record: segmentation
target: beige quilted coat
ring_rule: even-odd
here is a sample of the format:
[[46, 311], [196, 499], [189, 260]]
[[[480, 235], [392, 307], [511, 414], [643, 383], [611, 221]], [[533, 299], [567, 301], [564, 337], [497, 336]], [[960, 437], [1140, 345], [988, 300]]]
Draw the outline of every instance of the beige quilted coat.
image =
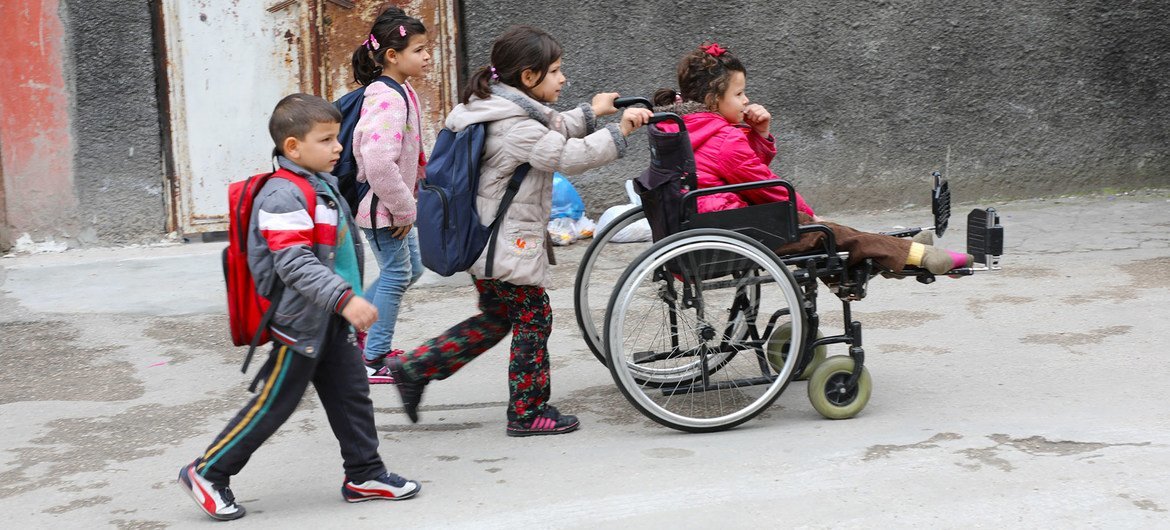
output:
[[[457, 132], [475, 123], [488, 122], [476, 205], [482, 222], [489, 223], [494, 219], [510, 178], [516, 168], [527, 161], [532, 166], [507, 212], [497, 238], [492, 277], [514, 284], [550, 287], [549, 259], [552, 251], [547, 246], [546, 231], [550, 213], [554, 171], [571, 176], [613, 161], [624, 154], [626, 142], [616, 123], [596, 130], [596, 119], [589, 104], [582, 104], [570, 111], [561, 113], [549, 108], [510, 86], [498, 83], [493, 86], [493, 95], [484, 99], [472, 97], [469, 103], [457, 105], [446, 118], [446, 127]], [[477, 278], [484, 279], [486, 250], [468, 272]]]

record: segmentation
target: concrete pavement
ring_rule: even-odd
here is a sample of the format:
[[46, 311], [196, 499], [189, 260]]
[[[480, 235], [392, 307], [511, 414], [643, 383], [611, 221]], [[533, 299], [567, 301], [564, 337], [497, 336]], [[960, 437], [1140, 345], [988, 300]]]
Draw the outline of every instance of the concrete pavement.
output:
[[[559, 249], [553, 303], [553, 403], [583, 419], [580, 433], [513, 440], [504, 436], [506, 342], [450, 379], [428, 386], [420, 424], [408, 423], [392, 386], [372, 387], [384, 456], [392, 470], [424, 482], [423, 493], [408, 502], [347, 505], [340, 498], [340, 460], [332, 434], [312, 391], [286, 426], [261, 448], [232, 487], [250, 514], [232, 527], [400, 528], [629, 527], [1020, 527], [1170, 527], [1170, 414], [1166, 324], [1170, 317], [1170, 190], [1151, 190], [1122, 195], [1019, 201], [998, 205], [1007, 233], [1004, 271], [932, 284], [876, 278], [854, 315], [866, 328], [867, 365], [874, 379], [874, 398], [858, 418], [826, 421], [808, 403], [804, 383], [794, 383], [765, 414], [731, 431], [692, 436], [660, 427], [632, 409], [582, 342], [573, 317], [571, 285], [584, 243]], [[173, 482], [178, 468], [198, 454], [245, 400], [250, 377], [237, 370], [244, 352], [228, 342], [218, 244], [188, 244], [15, 256], [0, 261], [0, 507], [12, 527], [95, 528], [188, 528], [211, 524]], [[396, 343], [416, 345], [474, 311], [474, 295], [465, 278], [441, 279], [429, 275], [406, 295]], [[927, 211], [915, 208], [891, 212], [831, 215], [837, 221], [874, 231], [925, 222]], [[960, 214], [939, 246], [963, 246]]]

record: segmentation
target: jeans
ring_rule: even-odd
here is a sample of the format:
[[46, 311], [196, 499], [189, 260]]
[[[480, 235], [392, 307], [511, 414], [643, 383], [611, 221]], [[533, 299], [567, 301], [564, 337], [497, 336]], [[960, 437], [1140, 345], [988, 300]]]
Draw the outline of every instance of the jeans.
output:
[[424, 273], [418, 243], [417, 229], [412, 229], [406, 238], [398, 239], [391, 236], [391, 230], [387, 228], [376, 229], [376, 243], [374, 230], [362, 228], [368, 243], [366, 248], [372, 251], [379, 266], [379, 277], [368, 289], [367, 297], [378, 310], [379, 319], [367, 332], [364, 357], [371, 360], [390, 351], [399, 309], [402, 297], [409, 286], [414, 284]]

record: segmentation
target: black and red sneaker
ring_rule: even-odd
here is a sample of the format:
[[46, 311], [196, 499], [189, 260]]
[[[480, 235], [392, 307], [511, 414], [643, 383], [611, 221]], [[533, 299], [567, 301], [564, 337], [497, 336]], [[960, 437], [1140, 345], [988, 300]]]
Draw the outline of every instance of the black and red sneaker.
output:
[[548, 405], [541, 415], [526, 424], [514, 421], [508, 423], [506, 432], [508, 436], [516, 437], [563, 434], [579, 429], [580, 423], [576, 416], [560, 414], [555, 407]]
[[217, 520], [224, 521], [238, 519], [246, 515], [246, 510], [235, 502], [234, 496], [230, 488], [217, 486], [199, 475], [195, 470], [197, 461], [181, 468], [178, 479], [180, 485], [195, 501], [200, 508], [209, 516]]
[[377, 477], [366, 481], [358, 482], [346, 478], [341, 489], [343, 497], [346, 501], [352, 503], [373, 500], [403, 500], [413, 497], [421, 490], [421, 486], [418, 482], [406, 479], [394, 473], [384, 472]]

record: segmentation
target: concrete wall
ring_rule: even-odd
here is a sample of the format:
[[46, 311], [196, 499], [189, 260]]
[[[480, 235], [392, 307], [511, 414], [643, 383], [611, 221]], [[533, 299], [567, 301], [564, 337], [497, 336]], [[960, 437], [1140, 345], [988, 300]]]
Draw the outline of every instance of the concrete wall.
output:
[[76, 192], [81, 207], [83, 226], [80, 237], [82, 243], [116, 244], [159, 241], [165, 232], [167, 215], [162, 194], [164, 185], [163, 147], [160, 133], [159, 106], [155, 73], [155, 48], [151, 13], [148, 0], [63, 0], [62, 18], [65, 24], [68, 44], [67, 71], [73, 90], [72, 108], [74, 137], [77, 147], [73, 160]]
[[6, 20], [4, 46], [0, 47], [0, 70], [12, 77], [0, 88], [0, 160], [3, 190], [0, 194], [0, 249], [6, 249], [25, 236], [36, 246], [51, 242], [50, 248], [98, 244], [117, 244], [159, 241], [165, 232], [167, 214], [163, 200], [163, 165], [155, 68], [152, 20], [147, 0], [32, 0], [0, 3], [0, 20]]
[[[675, 86], [674, 67], [682, 52], [713, 38], [742, 58], [748, 69], [748, 95], [772, 111], [780, 154], [772, 169], [792, 181], [820, 212], [857, 208], [883, 208], [926, 203], [929, 172], [945, 170], [957, 201], [990, 200], [1170, 184], [1170, 3], [1157, 0], [962, 0], [939, 2], [929, 0], [653, 1], [581, 0], [572, 3], [513, 0], [464, 0], [463, 34], [471, 67], [486, 64], [492, 39], [511, 24], [528, 23], [550, 30], [566, 48], [565, 69], [573, 84], [562, 95], [566, 107], [604, 89], [629, 95], [649, 95], [655, 88]], [[575, 180], [593, 215], [624, 197], [617, 181], [637, 174], [647, 162], [644, 136], [639, 135], [626, 159]]]

